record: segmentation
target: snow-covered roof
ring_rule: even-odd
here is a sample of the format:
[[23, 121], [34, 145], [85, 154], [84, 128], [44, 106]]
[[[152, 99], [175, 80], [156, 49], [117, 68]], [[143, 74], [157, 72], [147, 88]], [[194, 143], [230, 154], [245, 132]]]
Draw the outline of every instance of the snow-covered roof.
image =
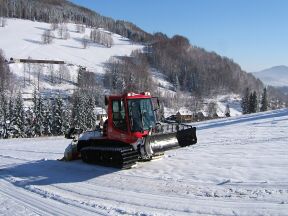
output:
[[94, 110], [97, 115], [100, 114], [107, 114], [106, 110], [101, 107], [96, 107]]
[[188, 108], [182, 107], [177, 111], [176, 115], [177, 113], [178, 115], [178, 113], [182, 115], [193, 115], [193, 112], [192, 111], [187, 109]]

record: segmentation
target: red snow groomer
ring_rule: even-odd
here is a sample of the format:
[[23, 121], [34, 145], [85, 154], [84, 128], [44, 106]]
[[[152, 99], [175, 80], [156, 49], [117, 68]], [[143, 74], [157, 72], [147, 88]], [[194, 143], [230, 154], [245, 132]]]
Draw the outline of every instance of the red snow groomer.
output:
[[[93, 131], [88, 131], [81, 134], [77, 140], [74, 140], [74, 147], [75, 151], [79, 153], [84, 162], [119, 168], [129, 168], [135, 164], [138, 160], [150, 160], [154, 157], [164, 153], [164, 151], [178, 147], [184, 147], [197, 143], [196, 128], [189, 125], [174, 123], [161, 123], [157, 122], [155, 112], [159, 106], [159, 102], [158, 98], [152, 98], [149, 92], [139, 93], [141, 94], [128, 93], [118, 96], [113, 96], [105, 97], [105, 103], [108, 107], [108, 118], [104, 124], [103, 129], [97, 129]], [[67, 138], [71, 138], [71, 133], [68, 133]]]

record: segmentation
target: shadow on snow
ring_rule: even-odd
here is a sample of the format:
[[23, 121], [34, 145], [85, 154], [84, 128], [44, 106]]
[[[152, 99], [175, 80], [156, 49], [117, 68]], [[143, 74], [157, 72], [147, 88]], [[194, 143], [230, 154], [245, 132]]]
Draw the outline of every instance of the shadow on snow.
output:
[[53, 160], [40, 160], [16, 165], [0, 170], [0, 177], [5, 179], [17, 186], [23, 187], [31, 185], [47, 185], [61, 183], [72, 183], [81, 182], [101, 176], [116, 172], [121, 170], [115, 168], [105, 167], [89, 164], [84, 164], [81, 160], [69, 162], [65, 162]]

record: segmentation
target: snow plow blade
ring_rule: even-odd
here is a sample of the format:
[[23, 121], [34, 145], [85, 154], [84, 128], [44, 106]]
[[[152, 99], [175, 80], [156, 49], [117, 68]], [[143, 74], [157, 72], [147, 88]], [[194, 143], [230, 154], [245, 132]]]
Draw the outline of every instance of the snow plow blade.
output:
[[173, 149], [176, 148], [189, 146], [197, 143], [196, 128], [189, 125], [179, 124], [167, 124], [169, 125], [157, 126], [157, 127], [155, 131], [151, 136], [147, 136], [146, 138], [149, 143], [150, 141], [150, 145], [154, 153], [163, 152], [167, 150]]

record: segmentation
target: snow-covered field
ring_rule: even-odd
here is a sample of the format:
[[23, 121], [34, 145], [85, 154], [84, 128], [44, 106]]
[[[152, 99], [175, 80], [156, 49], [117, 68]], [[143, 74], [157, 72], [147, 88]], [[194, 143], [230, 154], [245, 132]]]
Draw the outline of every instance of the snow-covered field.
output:
[[91, 29], [87, 27], [85, 33], [80, 33], [76, 32], [76, 25], [71, 23], [67, 24], [70, 37], [67, 41], [59, 38], [57, 29], [54, 32], [55, 38], [52, 44], [44, 45], [41, 38], [45, 30], [51, 29], [50, 24], [46, 23], [29, 21], [30, 20], [12, 19], [8, 19], [7, 24], [4, 28], [0, 28], [0, 47], [4, 52], [7, 58], [12, 58], [17, 59], [30, 57], [34, 59], [60, 60], [77, 65], [85, 66], [90, 71], [102, 73], [103, 71], [103, 64], [112, 56], [121, 56], [130, 55], [133, 50], [140, 49], [144, 47], [138, 44], [134, 44], [128, 39], [116, 34], [111, 34], [114, 42], [111, 48], [107, 48], [98, 44], [91, 44], [87, 49], [83, 49], [81, 42], [84, 36], [90, 36]]
[[69, 162], [60, 162], [55, 160], [62, 157], [62, 153], [69, 142], [61, 137], [47, 138], [0, 140], [0, 215], [144, 215], [269, 215], [288, 215], [288, 109], [264, 113], [210, 121], [197, 124], [198, 143], [194, 146], [168, 151], [162, 159], [144, 163], [138, 163], [136, 167], [129, 170], [122, 170], [85, 164], [80, 161]]
[[[81, 42], [84, 36], [89, 37], [92, 29], [87, 27], [83, 33], [76, 32], [76, 25], [68, 22], [67, 26], [70, 37], [66, 40], [62, 39], [58, 34], [58, 30], [52, 31], [55, 37], [52, 44], [47, 45], [42, 43], [42, 36], [45, 30], [51, 29], [51, 24], [40, 22], [34, 22], [29, 20], [13, 19], [7, 19], [7, 26], [0, 28], [0, 48], [4, 53], [7, 60], [14, 58], [15, 62], [9, 64], [11, 71], [15, 74], [19, 81], [18, 86], [22, 88], [23, 98], [30, 99], [36, 85], [38, 87], [38, 72], [41, 71], [40, 84], [40, 91], [46, 95], [61, 93], [63, 96], [71, 94], [76, 87], [76, 85], [79, 67], [85, 67], [89, 71], [100, 75], [96, 78], [100, 80], [104, 73], [105, 64], [111, 57], [120, 56], [129, 56], [133, 50], [143, 49], [143, 45], [134, 43], [128, 39], [116, 34], [111, 33], [113, 40], [113, 44], [111, 49], [95, 43], [90, 43], [88, 48], [84, 49]], [[59, 65], [47, 64], [23, 64], [16, 61], [21, 58], [25, 59], [30, 58], [38, 60], [55, 60], [64, 61], [68, 71], [64, 74], [59, 67]], [[68, 75], [69, 78], [65, 78], [61, 84], [51, 82], [50, 78], [51, 70], [56, 78], [61, 72], [63, 77]], [[28, 75], [28, 70], [31, 75], [31, 84], [28, 80], [29, 75]], [[105, 31], [102, 28], [98, 31]], [[24, 79], [27, 82], [24, 84]]]
[[[52, 31], [55, 36], [52, 44], [47, 45], [43, 44], [42, 39], [43, 32], [51, 28], [50, 24], [41, 22], [34, 22], [29, 20], [13, 19], [7, 19], [7, 26], [0, 28], [0, 49], [2, 49], [7, 60], [13, 58], [17, 63], [9, 64], [11, 70], [23, 83], [18, 86], [22, 86], [23, 97], [30, 99], [36, 85], [38, 86], [37, 70], [41, 70], [40, 86], [42, 94], [55, 94], [60, 92], [63, 96], [71, 94], [75, 88], [79, 67], [85, 67], [90, 71], [103, 76], [105, 62], [115, 56], [129, 56], [133, 50], [142, 49], [143, 45], [133, 43], [128, 39], [116, 34], [111, 34], [113, 41], [112, 47], [108, 48], [95, 43], [90, 43], [89, 47], [84, 49], [81, 42], [84, 36], [89, 37], [92, 29], [87, 27], [84, 33], [76, 32], [76, 25], [68, 22], [67, 26], [70, 38], [66, 40], [60, 38], [58, 34], [58, 30]], [[31, 69], [27, 69], [29, 65], [17, 62], [17, 59], [26, 58], [30, 58], [38, 60], [57, 60], [64, 61], [69, 74], [69, 78], [64, 80], [62, 84], [56, 83], [51, 83], [49, 79], [51, 67], [55, 77], [57, 77], [58, 72], [64, 74], [59, 67], [59, 65], [47, 64], [30, 64]], [[28, 70], [31, 70], [31, 84], [28, 84]], [[22, 81], [26, 79], [26, 86]], [[104, 31], [102, 28], [100, 31]]]

